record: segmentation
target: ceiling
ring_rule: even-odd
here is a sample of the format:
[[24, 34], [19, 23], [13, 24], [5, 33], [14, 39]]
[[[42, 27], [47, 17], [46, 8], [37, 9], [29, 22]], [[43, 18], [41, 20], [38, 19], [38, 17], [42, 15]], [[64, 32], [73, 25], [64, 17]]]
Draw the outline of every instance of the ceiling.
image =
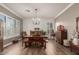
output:
[[[54, 18], [63, 10], [70, 4], [68, 3], [5, 3], [4, 5], [19, 15], [21, 16], [19, 17], [25, 18], [34, 17], [34, 9], [36, 9], [37, 7], [38, 11], [38, 17], [43, 17], [47, 18], [51, 17]], [[30, 12], [29, 13], [29, 11], [30, 11]]]

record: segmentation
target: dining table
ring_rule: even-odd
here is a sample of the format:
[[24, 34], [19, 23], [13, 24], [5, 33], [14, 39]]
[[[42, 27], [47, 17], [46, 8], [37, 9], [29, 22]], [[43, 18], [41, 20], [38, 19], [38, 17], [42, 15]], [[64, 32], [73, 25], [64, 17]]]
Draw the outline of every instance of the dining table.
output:
[[[27, 46], [27, 43], [29, 46], [32, 46], [32, 44], [37, 45], [41, 44], [41, 46], [46, 48], [46, 39], [48, 38], [47, 36], [31, 36], [30, 34], [29, 36], [26, 35], [26, 36], [24, 36], [24, 39], [27, 40], [27, 42], [25, 42], [25, 46]], [[28, 39], [28, 40], [27, 39]]]

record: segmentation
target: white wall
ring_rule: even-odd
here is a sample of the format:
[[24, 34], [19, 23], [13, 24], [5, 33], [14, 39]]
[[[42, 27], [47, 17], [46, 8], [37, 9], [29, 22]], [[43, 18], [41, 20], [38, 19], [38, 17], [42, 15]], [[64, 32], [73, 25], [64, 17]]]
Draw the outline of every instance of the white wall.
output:
[[68, 31], [68, 38], [69, 40], [72, 36], [73, 32], [77, 31], [76, 30], [76, 17], [79, 17], [79, 4], [76, 4], [71, 7], [69, 9], [56, 19], [56, 26], [59, 24], [66, 26], [65, 27]]
[[43, 30], [47, 31], [47, 22], [52, 22], [53, 24], [53, 19], [49, 18], [40, 18], [40, 25], [37, 26], [33, 25], [33, 23], [32, 18], [26, 18], [28, 19], [24, 19], [23, 22], [23, 31], [25, 31], [29, 34], [30, 34], [30, 30], [32, 30], [36, 27], [42, 28], [40, 29]]

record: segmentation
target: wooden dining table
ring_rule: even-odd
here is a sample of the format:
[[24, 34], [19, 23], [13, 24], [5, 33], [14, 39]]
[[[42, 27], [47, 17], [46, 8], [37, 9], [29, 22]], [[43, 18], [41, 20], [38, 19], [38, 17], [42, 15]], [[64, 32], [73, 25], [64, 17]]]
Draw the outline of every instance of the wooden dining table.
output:
[[49, 37], [45, 36], [24, 36], [24, 39], [28, 39], [28, 41], [24, 43], [27, 43], [25, 45], [27, 46], [28, 43], [30, 47], [31, 46], [33, 42], [36, 46], [38, 42], [39, 44], [40, 42], [41, 46], [46, 48], [46, 39]]

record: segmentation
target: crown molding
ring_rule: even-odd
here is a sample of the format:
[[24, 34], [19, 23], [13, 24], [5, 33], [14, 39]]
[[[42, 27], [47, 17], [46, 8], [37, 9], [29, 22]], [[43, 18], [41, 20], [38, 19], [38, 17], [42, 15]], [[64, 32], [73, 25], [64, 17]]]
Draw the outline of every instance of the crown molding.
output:
[[60, 12], [58, 13], [54, 19], [58, 18], [60, 15], [61, 15], [72, 6], [76, 3], [70, 3], [69, 5]]
[[0, 3], [0, 5], [9, 11], [15, 15], [20, 18], [24, 18], [21, 16], [17, 13], [16, 13], [12, 10], [2, 3]]
[[[70, 3], [69, 5], [60, 12], [58, 13], [54, 19], [58, 18], [60, 15], [61, 15], [72, 6], [76, 3]], [[22, 15], [21, 17], [18, 13], [16, 13], [12, 10], [2, 3], [0, 3], [1, 6], [5, 8], [11, 12], [15, 15], [18, 16], [18, 17], [23, 19]]]

